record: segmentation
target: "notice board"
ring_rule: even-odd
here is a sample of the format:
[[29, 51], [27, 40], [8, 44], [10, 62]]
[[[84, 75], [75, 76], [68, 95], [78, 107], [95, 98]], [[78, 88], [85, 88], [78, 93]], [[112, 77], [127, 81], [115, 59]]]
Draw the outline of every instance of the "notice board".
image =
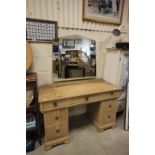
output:
[[40, 19], [26, 18], [26, 40], [30, 41], [39, 42], [51, 42], [53, 39], [58, 37], [58, 32], [57, 23], [56, 21], [44, 20]]

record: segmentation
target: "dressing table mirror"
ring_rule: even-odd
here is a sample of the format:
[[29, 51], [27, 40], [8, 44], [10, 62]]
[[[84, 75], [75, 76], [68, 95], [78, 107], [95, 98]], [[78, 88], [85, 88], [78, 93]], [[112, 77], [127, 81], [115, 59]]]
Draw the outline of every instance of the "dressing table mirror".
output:
[[86, 78], [92, 77], [96, 77], [96, 43], [94, 40], [86, 38], [81, 36], [75, 35], [71, 36], [62, 37], [57, 40], [53, 42], [53, 56], [52, 60], [53, 64], [53, 81], [57, 81], [73, 79]]

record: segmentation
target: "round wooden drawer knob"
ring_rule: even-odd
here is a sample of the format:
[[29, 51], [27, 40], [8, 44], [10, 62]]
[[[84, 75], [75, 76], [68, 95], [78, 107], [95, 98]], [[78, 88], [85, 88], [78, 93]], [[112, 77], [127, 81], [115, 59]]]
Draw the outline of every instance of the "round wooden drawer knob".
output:
[[55, 131], [58, 133], [61, 131], [58, 129]]
[[111, 92], [111, 95], [113, 95], [113, 92]]
[[56, 102], [53, 103], [54, 107], [57, 107], [58, 103]]
[[111, 106], [113, 105], [109, 105], [109, 108], [113, 107]]
[[55, 120], [58, 120], [60, 118], [57, 116], [56, 115]]
[[85, 100], [88, 101], [88, 97], [85, 97]]
[[108, 115], [108, 119], [110, 119], [110, 115]]

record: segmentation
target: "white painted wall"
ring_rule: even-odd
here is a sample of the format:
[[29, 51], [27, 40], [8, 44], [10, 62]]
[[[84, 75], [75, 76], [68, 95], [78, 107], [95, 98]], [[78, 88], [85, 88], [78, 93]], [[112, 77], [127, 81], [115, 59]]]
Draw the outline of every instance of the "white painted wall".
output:
[[52, 77], [51, 79], [52, 71], [52, 56], [51, 58], [52, 52], [52, 45], [47, 43], [41, 43], [43, 44], [37, 43], [31, 43], [33, 59], [31, 69], [30, 67], [29, 72], [35, 72], [37, 73], [37, 77], [38, 81], [37, 82], [38, 86], [39, 86], [47, 84], [52, 84]]
[[[103, 78], [104, 70], [104, 64], [106, 48], [110, 48], [114, 46], [114, 43], [118, 40], [120, 40], [126, 37], [128, 37], [128, 34], [123, 34], [118, 38], [115, 37], [110, 33], [106, 31], [111, 31], [116, 28], [117, 28], [124, 32], [128, 32], [128, 0], [125, 0], [122, 19], [122, 24], [120, 25], [104, 24], [95, 22], [85, 21], [82, 20], [82, 16], [83, 0], [26, 0], [27, 3], [26, 8], [26, 16], [30, 18], [46, 19], [58, 21], [58, 37], [62, 37], [70, 35], [80, 35], [84, 37], [89, 38], [96, 41], [96, 55], [97, 69], [96, 73], [97, 78]], [[52, 46], [49, 44], [37, 43], [33, 43], [32, 45], [31, 43], [33, 54], [33, 65], [31, 69], [31, 71], [37, 72], [38, 78], [38, 86], [45, 84], [51, 84], [52, 82], [52, 65], [50, 61], [49, 51], [50, 53], [52, 50]], [[101, 30], [105, 32], [103, 32], [93, 31], [95, 30]], [[46, 53], [45, 57], [42, 56], [42, 53]], [[81, 29], [88, 29], [91, 31], [85, 30], [78, 30]], [[80, 113], [80, 109], [77, 113], [75, 114]], [[38, 53], [38, 56], [34, 55]], [[81, 111], [83, 112], [83, 108]]]

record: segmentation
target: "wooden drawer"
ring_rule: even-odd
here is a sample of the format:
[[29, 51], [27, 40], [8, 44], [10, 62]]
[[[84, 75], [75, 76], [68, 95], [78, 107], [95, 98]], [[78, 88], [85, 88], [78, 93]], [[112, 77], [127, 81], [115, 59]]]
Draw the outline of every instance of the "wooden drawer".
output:
[[115, 122], [116, 115], [117, 105], [117, 100], [115, 99], [111, 100], [107, 100], [102, 102], [101, 112], [102, 110], [101, 117], [100, 118], [103, 125], [110, 123]]
[[72, 105], [70, 106], [75, 105], [82, 104], [91, 102], [95, 102], [108, 99], [115, 98], [119, 97], [120, 96], [120, 92], [106, 92], [108, 93], [95, 94], [90, 96], [90, 95], [87, 96], [77, 97], [69, 99], [69, 105]]
[[106, 124], [115, 122], [116, 114], [115, 114], [111, 112], [107, 112], [103, 114], [102, 119], [102, 125], [105, 125]]
[[59, 123], [63, 123], [68, 121], [68, 109], [64, 109], [60, 110], [48, 111], [44, 113], [44, 121], [45, 125], [51, 125], [55, 124], [59, 122]]
[[113, 112], [114, 113], [115, 112], [116, 114], [117, 106], [117, 102], [119, 102], [115, 99], [113, 100], [109, 100], [103, 101], [102, 108], [104, 113], [105, 112]]
[[89, 96], [85, 97], [86, 101], [89, 102], [93, 102], [94, 101], [95, 102], [96, 101], [109, 99], [119, 97], [120, 96], [120, 92], [108, 92], [106, 93], [100, 94], [96, 94]]
[[41, 103], [40, 110], [44, 112], [45, 111], [51, 110], [54, 109], [66, 107], [68, 104], [68, 100], [61, 100], [57, 101], [53, 101], [45, 102]]
[[56, 124], [57, 125], [53, 125], [45, 126], [45, 141], [47, 142], [58, 138], [67, 136], [68, 134], [68, 123], [66, 122], [64, 123], [62, 123], [58, 125]]
[[76, 105], [80, 104], [85, 103], [85, 97], [77, 97], [69, 99], [69, 105]]

